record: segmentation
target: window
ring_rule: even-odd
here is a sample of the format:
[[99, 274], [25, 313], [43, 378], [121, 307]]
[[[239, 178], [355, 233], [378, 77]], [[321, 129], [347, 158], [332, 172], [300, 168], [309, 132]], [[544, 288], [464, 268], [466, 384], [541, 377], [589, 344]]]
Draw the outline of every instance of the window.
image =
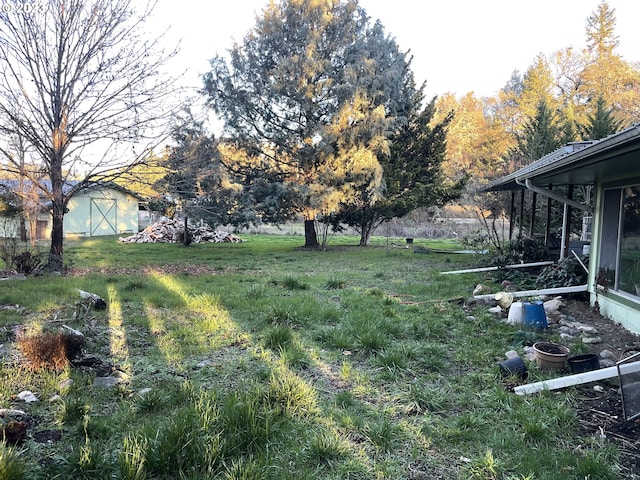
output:
[[624, 292], [640, 297], [640, 184], [626, 187], [605, 190], [604, 194], [601, 248], [599, 262], [599, 284], [605, 284], [610, 289]]

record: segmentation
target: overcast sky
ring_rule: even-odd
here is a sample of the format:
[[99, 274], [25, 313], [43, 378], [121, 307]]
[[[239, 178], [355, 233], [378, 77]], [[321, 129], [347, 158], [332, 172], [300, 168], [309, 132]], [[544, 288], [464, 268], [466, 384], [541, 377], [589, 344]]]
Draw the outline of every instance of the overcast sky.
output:
[[[459, 96], [472, 91], [478, 96], [493, 96], [505, 85], [514, 70], [526, 71], [538, 53], [548, 55], [567, 46], [583, 49], [586, 41], [585, 30], [587, 17], [598, 7], [600, 0], [544, 0], [528, 1], [504, 0], [360, 0], [360, 5], [375, 19], [380, 19], [387, 32], [395, 37], [401, 48], [412, 52], [414, 73], [418, 82], [427, 81], [427, 96], [452, 92]], [[180, 53], [173, 63], [176, 70], [190, 69], [185, 82], [195, 87], [201, 87], [200, 74], [208, 70], [208, 59], [232, 46], [234, 39], [239, 41], [255, 23], [255, 16], [268, 4], [268, 0], [180, 0], [159, 0], [150, 29], [156, 33], [168, 28], [167, 42], [181, 42]], [[640, 29], [637, 25], [640, 14], [640, 0], [608, 0], [608, 5], [616, 10], [616, 29], [620, 42], [619, 52], [627, 61], [640, 61]]]

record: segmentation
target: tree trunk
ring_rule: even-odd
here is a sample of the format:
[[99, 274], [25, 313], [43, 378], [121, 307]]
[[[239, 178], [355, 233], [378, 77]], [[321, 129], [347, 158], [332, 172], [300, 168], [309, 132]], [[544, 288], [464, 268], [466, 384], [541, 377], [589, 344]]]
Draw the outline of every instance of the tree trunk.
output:
[[51, 242], [51, 246], [49, 255], [49, 259], [47, 267], [50, 272], [62, 272], [63, 266], [63, 234], [64, 205], [61, 193], [57, 199], [55, 194], [54, 196], [52, 210], [52, 221]]
[[63, 268], [63, 241], [64, 237], [63, 224], [66, 204], [63, 192], [62, 161], [63, 155], [63, 151], [55, 151], [51, 158], [51, 165], [49, 174], [51, 182], [52, 205], [51, 213], [52, 219], [51, 244], [47, 268], [49, 272], [62, 272]]
[[364, 246], [364, 247], [368, 246], [370, 240], [371, 232], [370, 230], [366, 231], [361, 232], [359, 246]]
[[315, 225], [315, 220], [311, 219], [304, 219], [305, 239], [305, 248], [318, 248], [319, 246]]
[[184, 221], [184, 230], [182, 236], [182, 241], [184, 246], [189, 246], [192, 242], [193, 237], [189, 229], [188, 220], [188, 218], [185, 214]]
[[371, 236], [373, 232], [379, 224], [378, 217], [376, 214], [371, 214], [373, 215], [368, 216], [361, 222], [360, 229], [360, 241], [359, 246], [368, 246]]
[[28, 238], [27, 236], [27, 232], [25, 218], [22, 216], [20, 217], [19, 230], [20, 239], [22, 242], [26, 242]]

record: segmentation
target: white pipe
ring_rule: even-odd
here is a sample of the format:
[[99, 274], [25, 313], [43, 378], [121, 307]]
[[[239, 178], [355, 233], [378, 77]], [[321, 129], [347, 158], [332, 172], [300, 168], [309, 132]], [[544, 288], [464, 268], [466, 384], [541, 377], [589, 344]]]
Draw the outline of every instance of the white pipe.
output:
[[561, 243], [560, 256], [560, 260], [565, 259], [566, 243], [567, 236], [568, 220], [568, 204], [565, 203], [563, 206], [563, 211], [562, 232]]
[[474, 273], [479, 272], [494, 271], [504, 269], [512, 269], [532, 267], [542, 266], [546, 266], [551, 265], [555, 263], [554, 261], [544, 261], [542, 262], [535, 262], [531, 263], [515, 264], [503, 266], [498, 266], [484, 267], [469, 269], [451, 271], [439, 272], [444, 275], [449, 274]]
[[575, 257], [576, 259], [588, 275], [589, 274], [589, 270], [588, 269], [579, 257], [575, 252], [576, 251], [571, 250], [571, 252]]
[[640, 372], [640, 361], [627, 364], [619, 364], [618, 366], [610, 367], [553, 379], [517, 386], [514, 388], [515, 394], [522, 395], [536, 393], [545, 390], [553, 390], [570, 386], [573, 386], [596, 381], [611, 378], [618, 376], [618, 368], [620, 368], [620, 373], [623, 375]]
[[585, 210], [590, 213], [593, 213], [593, 209], [591, 206], [583, 204], [574, 200], [564, 197], [553, 191], [539, 187], [534, 185], [528, 177], [523, 183], [520, 178], [516, 178], [515, 180], [517, 184], [525, 187], [530, 190], [538, 193], [542, 195], [556, 200], [562, 203], [567, 204], [580, 209]]
[[[588, 291], [588, 285], [586, 285], [553, 288], [536, 290], [532, 290], [512, 292], [507, 292], [515, 298], [520, 297], [532, 297], [542, 295], [554, 295], [570, 293], [578, 293]], [[473, 297], [476, 299], [495, 299], [495, 294], [489, 294], [485, 295], [477, 295]]]

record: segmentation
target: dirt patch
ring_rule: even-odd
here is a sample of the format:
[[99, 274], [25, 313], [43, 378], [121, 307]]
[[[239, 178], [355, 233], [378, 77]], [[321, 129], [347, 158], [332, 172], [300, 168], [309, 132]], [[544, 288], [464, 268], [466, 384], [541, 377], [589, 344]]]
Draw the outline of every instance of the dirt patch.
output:
[[33, 438], [35, 442], [40, 443], [53, 443], [61, 440], [63, 435], [62, 430], [40, 430], [33, 433]]
[[[640, 479], [640, 418], [626, 423], [623, 413], [622, 400], [616, 378], [598, 382], [599, 389], [594, 389], [594, 384], [586, 384], [578, 387], [580, 391], [579, 400], [576, 406], [576, 413], [579, 419], [580, 435], [608, 441], [616, 445], [620, 453], [621, 478], [630, 479]], [[589, 345], [589, 353], [598, 353], [604, 349], [610, 350], [618, 360], [640, 351], [640, 336], [632, 333], [620, 325], [605, 317], [583, 300], [567, 300], [563, 313], [570, 315], [580, 322], [594, 326], [598, 331], [598, 336], [602, 339], [602, 343]]]
[[578, 299], [564, 300], [565, 306], [561, 311], [573, 317], [579, 322], [594, 326], [597, 330], [602, 342], [596, 344], [590, 345], [588, 353], [598, 353], [604, 349], [610, 350], [615, 356], [619, 360], [639, 351], [640, 351], [640, 336], [632, 333], [622, 326], [603, 316], [586, 301]]

